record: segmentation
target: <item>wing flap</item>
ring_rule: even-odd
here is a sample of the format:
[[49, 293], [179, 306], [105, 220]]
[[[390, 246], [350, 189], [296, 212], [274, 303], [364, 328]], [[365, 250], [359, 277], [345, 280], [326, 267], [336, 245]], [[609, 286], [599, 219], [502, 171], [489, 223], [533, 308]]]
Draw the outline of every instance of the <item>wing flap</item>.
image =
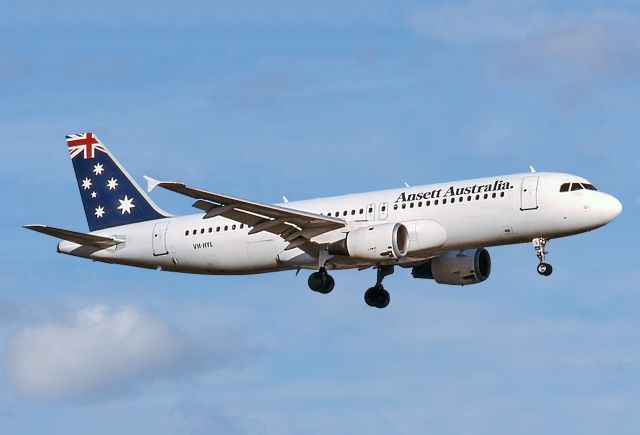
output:
[[160, 187], [198, 200], [192, 205], [205, 212], [204, 218], [210, 218], [216, 216], [221, 216], [252, 226], [252, 232], [267, 231], [276, 234], [280, 234], [290, 228], [294, 228], [298, 230], [315, 228], [319, 230], [316, 235], [336, 229], [344, 227], [346, 223], [342, 219], [330, 217], [310, 212], [274, 205], [269, 205], [216, 193], [189, 187], [180, 182], [164, 182], [145, 177], [149, 182], [149, 188]]
[[114, 237], [107, 237], [78, 232], [42, 225], [25, 225], [24, 228], [44, 234], [84, 246], [89, 246], [99, 248], [106, 248], [114, 246], [124, 242], [124, 240], [120, 240]]
[[250, 235], [263, 231], [278, 235], [289, 242], [287, 249], [299, 248], [313, 256], [318, 256], [321, 248], [319, 244], [311, 241], [312, 238], [327, 232], [346, 227], [346, 222], [341, 219], [296, 209], [274, 205], [269, 205], [230, 196], [189, 187], [180, 182], [162, 182], [145, 176], [148, 182], [148, 190], [159, 187], [193, 198], [197, 200], [192, 206], [205, 212], [203, 219], [220, 216], [251, 226]]

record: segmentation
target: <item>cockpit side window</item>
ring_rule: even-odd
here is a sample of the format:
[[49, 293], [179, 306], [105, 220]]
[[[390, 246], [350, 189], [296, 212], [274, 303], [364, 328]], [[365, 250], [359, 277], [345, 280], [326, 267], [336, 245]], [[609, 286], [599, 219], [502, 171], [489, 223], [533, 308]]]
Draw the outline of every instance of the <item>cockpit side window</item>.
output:
[[583, 190], [583, 186], [579, 183], [572, 183], [571, 187], [571, 191]]
[[585, 183], [582, 183], [585, 189], [595, 191], [597, 191], [597, 189], [594, 185]]
[[569, 191], [570, 185], [572, 183], [563, 183], [560, 188], [560, 192], [565, 192]]

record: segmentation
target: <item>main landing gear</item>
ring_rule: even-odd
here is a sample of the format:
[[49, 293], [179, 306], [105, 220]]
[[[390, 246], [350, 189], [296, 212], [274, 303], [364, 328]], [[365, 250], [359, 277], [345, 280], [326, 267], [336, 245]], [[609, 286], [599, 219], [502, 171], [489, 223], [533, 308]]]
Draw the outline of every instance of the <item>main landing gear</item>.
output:
[[[394, 272], [394, 266], [377, 266], [377, 277], [376, 284], [365, 292], [364, 298], [367, 305], [381, 309], [387, 307], [390, 302], [390, 297], [389, 292], [385, 290], [382, 284], [383, 279]], [[318, 293], [327, 294], [331, 292], [335, 286], [335, 282], [324, 266], [321, 266], [318, 271], [311, 274], [308, 279], [308, 284], [310, 289]]]
[[315, 272], [310, 275], [308, 280], [308, 284], [311, 290], [324, 294], [330, 293], [333, 289], [335, 285], [335, 281], [331, 275], [329, 275], [325, 267], [320, 267], [319, 271]]
[[385, 290], [382, 284], [383, 279], [394, 272], [393, 266], [378, 266], [377, 271], [377, 281], [375, 286], [368, 289], [365, 293], [364, 298], [367, 305], [381, 309], [387, 307], [390, 302], [390, 296], [389, 292]]
[[539, 263], [537, 267], [537, 271], [540, 275], [547, 276], [551, 275], [553, 269], [551, 265], [545, 262], [545, 256], [548, 252], [544, 250], [548, 240], [542, 237], [532, 239], [533, 246], [537, 256], [539, 260]]

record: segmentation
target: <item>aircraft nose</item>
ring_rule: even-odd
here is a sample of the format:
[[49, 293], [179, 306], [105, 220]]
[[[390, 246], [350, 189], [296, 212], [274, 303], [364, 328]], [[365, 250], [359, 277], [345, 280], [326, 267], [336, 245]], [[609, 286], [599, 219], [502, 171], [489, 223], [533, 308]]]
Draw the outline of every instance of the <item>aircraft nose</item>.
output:
[[607, 194], [603, 194], [603, 198], [599, 202], [599, 207], [607, 220], [610, 221], [614, 219], [619, 216], [622, 210], [622, 204], [618, 199], [611, 195]]

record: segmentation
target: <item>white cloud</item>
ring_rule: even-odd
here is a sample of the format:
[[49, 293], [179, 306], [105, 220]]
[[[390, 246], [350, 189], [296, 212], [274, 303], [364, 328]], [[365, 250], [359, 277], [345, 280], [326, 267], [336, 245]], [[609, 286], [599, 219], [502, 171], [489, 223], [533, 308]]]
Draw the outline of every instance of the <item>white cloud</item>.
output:
[[635, 74], [640, 58], [640, 45], [637, 40], [638, 19], [621, 9], [595, 9], [588, 6], [560, 11], [554, 3], [527, 2], [521, 3], [502, 0], [469, 0], [456, 4], [434, 5], [414, 11], [409, 19], [416, 33], [439, 43], [490, 49], [489, 55], [498, 55], [490, 64], [497, 63], [499, 68], [512, 77], [528, 79], [546, 78], [550, 76], [568, 79], [572, 82], [588, 82], [605, 77]]
[[424, 36], [444, 43], [465, 44], [478, 44], [490, 42], [508, 42], [522, 40], [539, 31], [546, 26], [551, 18], [545, 11], [532, 11], [522, 5], [510, 5], [505, 2], [495, 1], [467, 1], [455, 4], [436, 4], [413, 11], [410, 20], [415, 30]]
[[222, 85], [213, 95], [213, 101], [230, 108], [268, 109], [272, 109], [278, 106], [284, 98], [291, 95], [293, 91], [299, 89], [301, 83], [282, 71], [257, 70], [251, 72], [249, 75]]
[[91, 399], [129, 389], [143, 381], [167, 376], [184, 374], [213, 365], [226, 363], [232, 353], [219, 344], [215, 339], [200, 340], [180, 334], [142, 310], [132, 306], [111, 307], [98, 305], [78, 310], [71, 319], [23, 327], [9, 339], [6, 354], [6, 369], [9, 383], [17, 393], [26, 398], [52, 400], [61, 399], [66, 400]]

